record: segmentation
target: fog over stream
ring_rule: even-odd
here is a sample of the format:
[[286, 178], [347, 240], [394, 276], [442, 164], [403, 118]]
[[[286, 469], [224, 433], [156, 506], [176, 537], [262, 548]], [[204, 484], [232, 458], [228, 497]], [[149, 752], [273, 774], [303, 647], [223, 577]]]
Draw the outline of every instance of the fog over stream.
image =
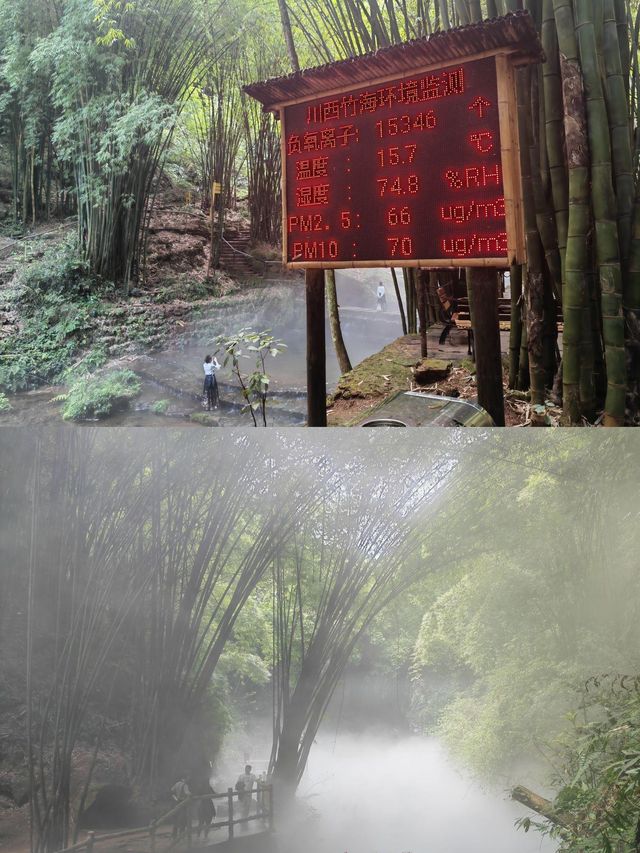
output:
[[305, 853], [446, 853], [528, 853], [555, 851], [555, 845], [535, 833], [527, 834], [515, 828], [514, 820], [524, 815], [526, 809], [508, 800], [506, 794], [485, 791], [452, 763], [438, 740], [417, 735], [390, 738], [377, 731], [360, 734], [321, 734], [312, 750], [308, 766], [298, 794], [311, 804], [317, 816], [304, 842]]

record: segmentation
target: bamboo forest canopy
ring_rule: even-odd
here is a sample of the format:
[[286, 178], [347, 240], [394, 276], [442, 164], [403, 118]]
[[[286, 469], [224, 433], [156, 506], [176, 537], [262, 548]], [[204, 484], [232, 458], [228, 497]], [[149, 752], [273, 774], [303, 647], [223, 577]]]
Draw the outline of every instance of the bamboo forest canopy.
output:
[[[640, 230], [638, 37], [640, 16], [637, 0], [266, 0], [258, 5], [242, 0], [0, 0], [0, 129], [4, 163], [11, 173], [14, 220], [29, 224], [52, 215], [77, 215], [79, 241], [99, 284], [105, 280], [126, 286], [145, 277], [145, 237], [156, 194], [164, 178], [191, 173], [207, 205], [212, 180], [221, 184], [224, 207], [234, 206], [240, 194], [246, 198], [254, 238], [277, 244], [280, 237], [279, 144], [276, 123], [240, 92], [242, 84], [341, 60], [522, 9], [530, 14], [547, 60], [541, 66], [521, 69], [517, 80], [527, 264], [511, 268], [510, 387], [530, 391], [533, 405], [543, 404], [551, 390], [562, 401], [565, 423], [591, 422], [602, 408], [607, 426], [638, 421], [640, 382]], [[473, 314], [474, 273], [467, 271], [467, 285]], [[415, 328], [415, 303], [411, 300], [409, 326]], [[407, 272], [407, 288], [415, 288], [416, 275]], [[439, 284], [447, 283], [447, 271], [437, 272]], [[563, 339], [558, 347], [558, 319]]]
[[[177, 769], [217, 755], [228, 728], [260, 719], [271, 733], [270, 765], [281, 808], [298, 786], [335, 689], [350, 670], [373, 668], [389, 683], [412, 678], [412, 700], [399, 713], [425, 731], [436, 730], [466, 761], [490, 778], [529, 766], [567, 727], [565, 714], [578, 700], [580, 685], [599, 672], [637, 674], [639, 640], [637, 554], [640, 509], [637, 498], [639, 456], [635, 434], [571, 431], [550, 445], [542, 433], [414, 431], [400, 445], [392, 434], [348, 432], [339, 445], [309, 431], [269, 431], [257, 438], [230, 431], [72, 430], [18, 432], [9, 428], [0, 431], [0, 534], [4, 594], [0, 600], [0, 725], [12, 734], [5, 761], [28, 769], [32, 785], [31, 813], [38, 852], [63, 848], [72, 837], [78, 790], [90, 785], [94, 765], [77, 761], [78, 751], [104, 752], [124, 768], [119, 779], [149, 797], [167, 790]], [[359, 723], [372, 722], [370, 706]]]

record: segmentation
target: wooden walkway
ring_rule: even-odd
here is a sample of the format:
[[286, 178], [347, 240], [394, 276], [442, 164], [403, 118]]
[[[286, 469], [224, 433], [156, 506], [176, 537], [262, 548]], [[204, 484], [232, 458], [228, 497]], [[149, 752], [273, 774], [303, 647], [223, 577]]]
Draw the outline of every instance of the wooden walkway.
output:
[[[89, 831], [84, 839], [57, 853], [169, 853], [202, 853], [214, 849], [220, 853], [226, 848], [236, 853], [269, 852], [270, 845], [265, 843], [271, 836], [273, 828], [273, 795], [271, 785], [264, 785], [256, 792], [258, 799], [253, 799], [248, 817], [236, 817], [234, 813], [240, 811], [240, 793], [229, 787], [226, 794], [210, 794], [190, 797], [177, 804], [169, 811], [147, 826], [101, 834]], [[226, 818], [214, 821], [210, 826], [207, 839], [202, 835], [198, 838], [196, 817], [197, 803], [201, 800], [222, 800], [226, 806]], [[185, 828], [175, 840], [172, 827], [176, 820], [185, 821]]]

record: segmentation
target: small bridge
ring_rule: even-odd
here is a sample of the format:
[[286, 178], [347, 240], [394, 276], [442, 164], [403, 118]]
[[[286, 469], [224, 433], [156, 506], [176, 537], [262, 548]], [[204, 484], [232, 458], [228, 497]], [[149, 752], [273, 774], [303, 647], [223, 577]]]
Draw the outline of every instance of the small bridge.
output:
[[[252, 798], [248, 816], [238, 816], [246, 809], [239, 799], [244, 795], [229, 787], [226, 794], [210, 794], [186, 798], [147, 826], [98, 835], [90, 830], [85, 839], [57, 853], [124, 853], [164, 853], [172, 850], [178, 853], [204, 853], [211, 850], [234, 850], [240, 846], [253, 849], [253, 843], [235, 844], [234, 840], [246, 842], [264, 841], [274, 828], [272, 785], [260, 785], [256, 793], [258, 798]], [[226, 807], [227, 814], [225, 819], [215, 820], [199, 832], [197, 820], [198, 803], [205, 800], [222, 802]], [[268, 846], [261, 843], [261, 850]], [[227, 832], [218, 833], [221, 828]]]

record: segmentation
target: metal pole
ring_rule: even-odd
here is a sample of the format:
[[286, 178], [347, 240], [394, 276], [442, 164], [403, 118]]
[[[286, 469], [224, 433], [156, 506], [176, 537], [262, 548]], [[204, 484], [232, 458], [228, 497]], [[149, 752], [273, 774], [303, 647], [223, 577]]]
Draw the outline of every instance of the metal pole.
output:
[[94, 846], [95, 834], [92, 830], [88, 834], [86, 845], [86, 849], [87, 853], [92, 853]]
[[229, 787], [227, 791], [228, 805], [228, 838], [233, 840], [234, 834], [234, 827], [233, 823], [234, 817], [233, 793], [233, 788]]
[[305, 274], [307, 334], [307, 423], [309, 427], [323, 427], [327, 425], [326, 410], [326, 355], [325, 332], [325, 296], [324, 269], [306, 269]]

